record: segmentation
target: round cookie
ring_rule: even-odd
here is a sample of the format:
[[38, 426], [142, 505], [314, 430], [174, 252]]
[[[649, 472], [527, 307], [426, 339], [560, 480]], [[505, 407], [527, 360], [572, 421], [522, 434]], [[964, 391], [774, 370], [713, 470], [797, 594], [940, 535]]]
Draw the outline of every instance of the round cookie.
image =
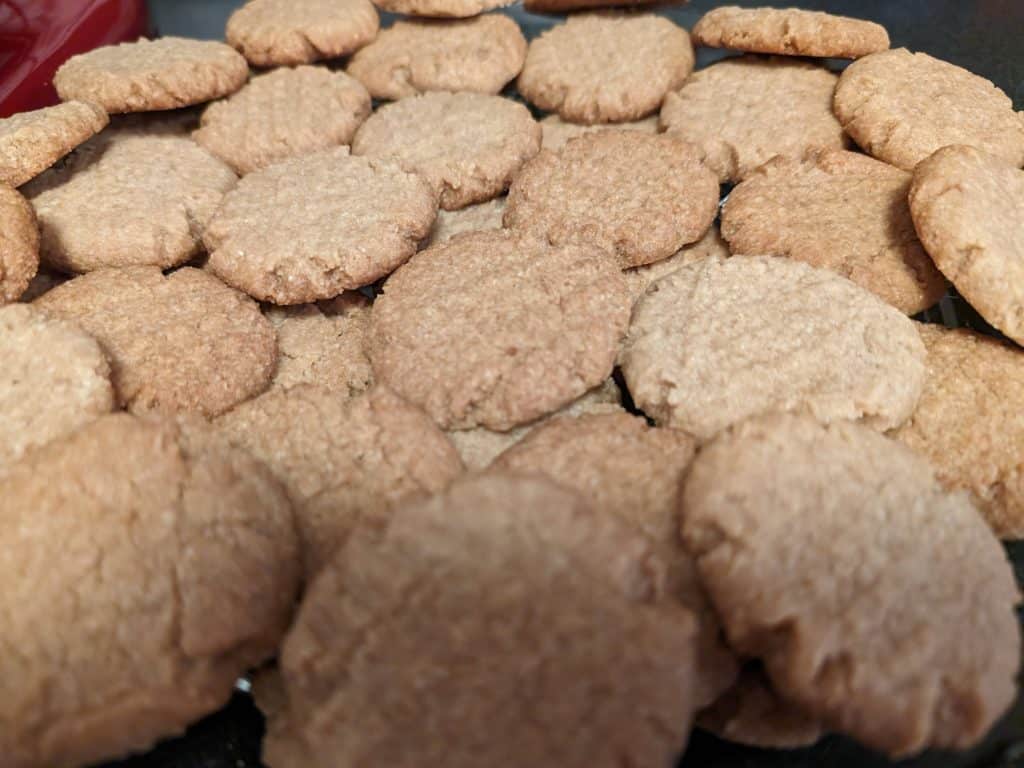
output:
[[500, 197], [482, 203], [474, 204], [458, 210], [450, 211], [440, 210], [430, 235], [424, 243], [423, 247], [428, 247], [445, 242], [458, 234], [487, 230], [502, 229], [506, 198]]
[[553, 246], [505, 231], [467, 233], [419, 253], [388, 279], [372, 310], [368, 351], [376, 379], [426, 410], [444, 429], [468, 429], [479, 425], [503, 432], [553, 412], [608, 379], [628, 324], [632, 301], [627, 282], [610, 256], [594, 246]]
[[417, 174], [405, 171], [392, 161], [349, 156], [349, 148], [342, 146], [274, 164], [263, 170], [247, 175], [228, 196], [202, 235], [210, 255], [209, 267], [219, 278], [258, 299], [279, 304], [298, 304], [336, 297], [344, 291], [368, 285], [391, 272], [415, 252], [418, 244], [429, 232], [436, 215], [436, 197], [430, 185]]
[[661, 126], [699, 148], [707, 165], [715, 171], [722, 182], [738, 182], [776, 155], [799, 157], [812, 150], [843, 149], [848, 143], [843, 128], [831, 111], [837, 76], [820, 65], [790, 58], [742, 56], [718, 62], [693, 74], [682, 88], [666, 96], [660, 115]]
[[836, 149], [805, 158], [777, 158], [763, 165], [732, 190], [722, 212], [722, 232], [734, 254], [784, 256], [837, 272], [870, 291], [910, 316], [934, 306], [946, 291], [946, 283], [917, 238], [907, 201], [912, 175], [861, 154]]
[[1020, 344], [1024, 344], [1024, 219], [1020, 216], [1024, 206], [1024, 172], [1000, 159], [970, 147], [952, 146], [942, 149], [916, 167], [909, 195], [909, 205], [918, 236], [937, 266], [956, 287], [959, 292], [987, 321]]
[[200, 269], [183, 268], [165, 276], [157, 267], [135, 267], [116, 270], [102, 270], [76, 278], [47, 292], [33, 304], [77, 324], [98, 340], [110, 360], [117, 400], [133, 412], [196, 412], [210, 418], [263, 391], [272, 377], [277, 356], [275, 331], [254, 302]]
[[534, 234], [554, 244], [594, 244], [615, 255], [623, 269], [647, 264], [667, 258], [684, 246], [700, 239], [710, 227], [718, 211], [719, 186], [713, 174], [702, 163], [694, 147], [672, 136], [654, 136], [634, 131], [600, 131], [573, 139], [557, 153], [545, 151], [523, 169], [510, 189], [504, 219], [505, 227]]
[[454, 768], [519, 765], [606, 768], [671, 765], [685, 746], [692, 710], [694, 620], [689, 612], [672, 600], [661, 599], [655, 551], [643, 536], [612, 516], [596, 514], [580, 497], [541, 478], [486, 474], [458, 482], [445, 494], [401, 506], [383, 530], [362, 525], [309, 591], [279, 658], [286, 708], [269, 722], [264, 755], [273, 768], [332, 768], [339, 765], [386, 765], [392, 768], [438, 765]]
[[524, 67], [517, 81], [518, 90], [525, 99], [540, 109], [558, 113], [564, 120], [587, 124], [638, 120], [656, 111], [667, 93], [680, 87], [694, 68], [694, 53], [687, 31], [666, 18], [649, 14], [584, 13], [571, 16], [564, 22], [545, 31], [530, 43]]
[[18, 191], [0, 183], [0, 306], [18, 299], [28, 288], [39, 267], [40, 235], [35, 214], [32, 207]]
[[347, 72], [362, 83], [374, 98], [395, 100], [429, 91], [466, 91], [497, 95], [522, 70], [528, 45], [517, 23], [506, 15], [488, 14], [467, 19], [446, 21], [419, 19], [399, 21], [381, 32], [373, 42], [356, 52], [348, 62]]
[[299, 579], [297, 543], [287, 497], [263, 466], [241, 453], [219, 449], [169, 420], [146, 420], [115, 413], [27, 456], [0, 483], [1, 579], [0, 675], [5, 683], [0, 703], [0, 753], [11, 768], [90, 765], [145, 749], [225, 705], [238, 677], [276, 652], [290, 621]]
[[102, 130], [110, 122], [107, 113], [98, 105], [80, 101], [70, 101], [55, 106], [13, 115], [0, 121], [0, 182], [14, 187], [20, 186], [51, 166], [75, 148]]
[[722, 237], [718, 225], [713, 223], [704, 236], [699, 240], [682, 248], [674, 254], [659, 261], [626, 270], [625, 274], [629, 280], [635, 297], [639, 299], [651, 284], [682, 267], [693, 264], [710, 257], [721, 258], [728, 258], [731, 254], [729, 247]]
[[394, 159], [407, 170], [420, 172], [438, 193], [441, 209], [452, 210], [496, 197], [506, 190], [521, 167], [540, 150], [541, 130], [526, 107], [514, 101], [486, 94], [435, 92], [407, 98], [379, 108], [362, 126], [352, 142], [353, 155]]
[[173, 109], [209, 101], [235, 92], [245, 84], [249, 73], [246, 61], [235, 50], [221, 42], [173, 37], [163, 37], [153, 40], [141, 40], [102, 47], [71, 57], [57, 71], [52, 81], [62, 101], [81, 100], [98, 105], [110, 114]]
[[368, 0], [250, 0], [229, 17], [225, 33], [227, 42], [241, 53], [250, 64], [259, 67], [293, 66], [350, 54], [374, 39], [379, 29], [379, 17], [373, 4]]
[[828, 58], [855, 58], [890, 49], [889, 35], [883, 26], [869, 21], [821, 12], [790, 8], [742, 8], [735, 6], [722, 6], [707, 12], [693, 28], [692, 34], [695, 44], [757, 53]]
[[634, 130], [650, 134], [658, 133], [658, 118], [654, 116], [635, 121], [606, 124], [589, 125], [567, 122], [557, 115], [549, 115], [540, 120], [543, 133], [542, 140], [542, 148], [557, 152], [571, 139], [592, 132], [606, 130]]
[[807, 413], [825, 422], [843, 419], [860, 420], [881, 431], [897, 427], [909, 417], [921, 395], [925, 374], [925, 350], [912, 320], [839, 275], [792, 260], [772, 257], [733, 256], [727, 259], [709, 258], [673, 272], [652, 285], [636, 305], [628, 337], [620, 357], [623, 374], [636, 405], [659, 424], [686, 430], [703, 441], [749, 416], [776, 411]]
[[419, 17], [454, 18], [466, 18], [476, 16], [487, 11], [511, 5], [514, 0], [375, 0], [375, 4], [382, 10], [391, 13]]
[[876, 158], [908, 170], [941, 148], [953, 144], [971, 145], [1002, 158], [1017, 168], [1024, 164], [1024, 115], [1015, 112], [1010, 98], [992, 82], [950, 63], [902, 48], [871, 55], [852, 64], [842, 73], [835, 91], [834, 110], [844, 128], [860, 147]]
[[342, 72], [334, 72], [323, 67], [301, 66], [293, 69], [281, 68], [255, 77], [237, 93], [225, 100], [213, 103], [203, 113], [200, 127], [192, 136], [196, 142], [232, 167], [238, 174], [243, 175], [283, 160], [350, 142], [356, 131], [372, 110], [370, 96], [358, 81]]
[[683, 494], [683, 534], [732, 647], [761, 661], [776, 690], [805, 711], [872, 748], [900, 758], [930, 747], [966, 748], [978, 742], [1014, 699], [1020, 655], [1020, 630], [1014, 610], [1020, 595], [1005, 553], [965, 495], [944, 493], [929, 465], [904, 446], [859, 425], [841, 421], [825, 426], [803, 416], [775, 415], [742, 423], [704, 448], [691, 467]]

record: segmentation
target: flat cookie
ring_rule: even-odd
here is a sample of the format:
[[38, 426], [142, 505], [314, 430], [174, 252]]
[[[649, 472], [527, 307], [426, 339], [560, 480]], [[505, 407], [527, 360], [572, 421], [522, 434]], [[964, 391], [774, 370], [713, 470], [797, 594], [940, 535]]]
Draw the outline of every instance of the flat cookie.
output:
[[0, 183], [18, 187], [41, 173], [78, 146], [102, 130], [110, 122], [107, 114], [99, 105], [78, 101], [71, 101], [58, 105], [16, 115], [0, 120]]
[[76, 323], [97, 339], [110, 359], [118, 402], [134, 412], [196, 412], [210, 418], [263, 391], [271, 379], [278, 354], [273, 326], [262, 315], [254, 302], [201, 270], [185, 267], [165, 276], [155, 267], [136, 267], [117, 270], [103, 270], [81, 276], [49, 291], [34, 303], [54, 315]]
[[557, 115], [548, 115], [540, 121], [543, 133], [542, 140], [542, 148], [557, 152], [571, 139], [591, 132], [607, 130], [633, 130], [645, 133], [658, 133], [658, 117], [650, 117], [635, 121], [606, 124], [589, 125], [567, 122]]
[[484, 94], [435, 92], [408, 98], [379, 108], [358, 131], [352, 145], [353, 155], [394, 159], [407, 170], [419, 172], [429, 181], [439, 196], [440, 206], [448, 211], [497, 197], [506, 190], [521, 167], [540, 150], [541, 130], [526, 107], [509, 99]]
[[952, 146], [940, 150], [916, 168], [909, 196], [909, 205], [917, 233], [934, 262], [956, 287], [959, 292], [988, 322], [1019, 343], [1024, 343], [1024, 173], [1000, 159], [970, 147]]
[[682, 267], [699, 262], [709, 257], [720, 258], [728, 258], [731, 254], [728, 244], [723, 240], [717, 224], [712, 224], [705, 235], [699, 240], [682, 248], [669, 257], [650, 264], [625, 270], [625, 275], [630, 282], [635, 297], [639, 299], [651, 284]]
[[0, 538], [2, 542], [0, 611], [4, 618], [0, 641], [0, 674], [5, 684], [0, 703], [0, 753], [11, 768], [90, 765], [148, 748], [225, 705], [239, 676], [275, 652], [292, 614], [299, 578], [298, 551], [292, 516], [285, 495], [263, 466], [241, 453], [214, 448], [169, 420], [147, 420], [115, 413], [29, 455], [0, 482]]
[[937, 269], [917, 238], [907, 201], [911, 174], [857, 153], [839, 150], [821, 153], [803, 160], [780, 157], [765, 164], [732, 190], [722, 212], [722, 231], [733, 254], [785, 256], [836, 272], [872, 292], [910, 316], [932, 307], [946, 293], [946, 280]]
[[636, 405], [659, 424], [685, 430], [703, 440], [748, 417], [768, 412], [800, 412], [830, 423], [841, 419], [860, 420], [879, 431], [897, 427], [909, 417], [921, 395], [925, 374], [925, 350], [912, 320], [839, 275], [795, 261], [772, 257], [733, 256], [727, 259], [710, 258], [675, 271], [652, 285], [636, 305], [628, 337], [620, 357], [620, 365]]
[[1017, 168], [1024, 164], [1024, 115], [1015, 112], [1010, 98], [992, 82], [950, 63], [902, 48], [871, 55], [850, 65], [843, 73], [835, 90], [834, 110], [845, 130], [868, 154], [909, 171], [941, 147], [956, 144], [970, 145], [1002, 158]]
[[468, 429], [479, 425], [503, 432], [555, 411], [609, 378], [627, 326], [632, 302], [627, 283], [611, 257], [594, 246], [552, 246], [505, 231], [468, 233], [419, 253], [388, 279], [372, 310], [368, 351], [376, 379], [426, 410], [444, 429]]
[[793, 59], [744, 56], [718, 62], [693, 74], [681, 89], [666, 96], [660, 115], [661, 125], [668, 131], [692, 143], [700, 149], [706, 162], [718, 175], [721, 182], [738, 182], [776, 155], [801, 157], [811, 150], [843, 149], [848, 143], [842, 127], [831, 110], [837, 76], [820, 65]]
[[427, 247], [445, 242], [456, 235], [468, 232], [502, 229], [506, 198], [499, 197], [482, 203], [474, 204], [458, 210], [450, 211], [440, 210], [431, 232], [423, 247]]
[[17, 300], [28, 288], [39, 267], [40, 236], [33, 208], [19, 192], [0, 183], [0, 305]]
[[692, 714], [694, 620], [676, 601], [660, 599], [656, 555], [644, 537], [612, 516], [596, 514], [576, 495], [540, 478], [491, 475], [458, 481], [446, 494], [401, 506], [383, 530], [362, 526], [311, 588], [283, 648], [279, 663], [287, 708], [269, 721], [265, 761], [276, 768], [333, 768], [340, 765], [385, 765], [391, 768], [556, 765], [565, 768], [610, 768], [672, 765], [685, 743]]
[[301, 66], [293, 69], [281, 68], [255, 77], [237, 93], [225, 100], [213, 103], [203, 112], [200, 128], [192, 135], [195, 141], [243, 175], [283, 160], [350, 142], [356, 131], [372, 110], [370, 96], [358, 81], [342, 72], [334, 72], [323, 67]]
[[1001, 546], [965, 495], [944, 493], [929, 465], [904, 446], [861, 426], [841, 421], [825, 427], [805, 416], [775, 415], [743, 423], [704, 448], [692, 466], [683, 493], [683, 534], [732, 645], [738, 652], [760, 659], [776, 690], [827, 725], [895, 758], [933, 747], [966, 748], [978, 742], [1015, 698], [1021, 634], [1014, 609], [1020, 598], [1013, 573]]
[[57, 71], [52, 81], [62, 101], [86, 101], [98, 105], [110, 114], [174, 109], [213, 100], [235, 92], [245, 84], [249, 73], [245, 59], [222, 42], [174, 37], [164, 37], [154, 40], [141, 40], [102, 47], [71, 57]]
[[476, 16], [487, 11], [511, 5], [514, 0], [375, 0], [375, 4], [382, 10], [390, 13], [421, 17], [454, 18], [466, 18]]
[[601, 131], [574, 138], [557, 153], [545, 151], [523, 169], [510, 189], [504, 220], [506, 227], [538, 235], [553, 244], [594, 244], [615, 255], [623, 269], [652, 263], [669, 257], [685, 245], [699, 240], [708, 230], [718, 211], [719, 186], [713, 174], [703, 165], [694, 147], [671, 136], [653, 136], [633, 131]]
[[336, 297], [344, 291], [368, 285], [390, 273], [416, 251], [417, 245], [429, 232], [436, 215], [436, 198], [430, 185], [417, 174], [406, 172], [392, 161], [349, 156], [348, 147], [340, 147], [281, 162], [243, 178], [235, 190], [229, 194], [202, 236], [210, 255], [209, 266], [222, 280], [261, 300], [281, 304], [298, 304]]
[[556, 112], [567, 121], [587, 124], [638, 120], [656, 111], [667, 93], [680, 87], [694, 68], [694, 53], [687, 31], [666, 18], [649, 14], [585, 13], [571, 16], [565, 22], [543, 32], [530, 43], [524, 67], [517, 81], [518, 90], [526, 100], [542, 110]]
[[488, 14], [467, 19], [446, 21], [419, 19], [399, 21], [381, 32], [373, 42], [358, 51], [348, 62], [347, 72], [362, 83], [374, 98], [395, 100], [430, 91], [465, 91], [496, 95], [520, 73], [525, 59], [527, 44], [517, 23], [506, 15]]

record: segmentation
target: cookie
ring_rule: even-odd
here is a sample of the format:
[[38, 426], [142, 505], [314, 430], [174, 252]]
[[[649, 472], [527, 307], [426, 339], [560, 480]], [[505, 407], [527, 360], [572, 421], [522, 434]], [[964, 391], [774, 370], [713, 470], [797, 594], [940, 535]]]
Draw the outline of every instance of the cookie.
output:
[[235, 92], [245, 84], [249, 73], [245, 59], [222, 42], [174, 37], [163, 37], [153, 40], [141, 40], [102, 47], [71, 57], [57, 71], [52, 81], [62, 101], [86, 101], [98, 105], [110, 114], [173, 109], [210, 101]]
[[707, 164], [723, 182], [738, 182], [776, 155], [800, 157], [812, 150], [843, 149], [848, 143], [843, 128], [832, 112], [832, 100], [838, 76], [818, 64], [789, 58], [744, 56], [718, 62], [693, 74], [682, 88], [666, 96], [660, 115], [662, 128], [698, 146]]
[[937, 269], [917, 238], [907, 201], [911, 174], [857, 153], [839, 150], [821, 153], [804, 159], [778, 158], [765, 164], [732, 190], [722, 212], [722, 231], [732, 252], [739, 254], [784, 256], [836, 272], [872, 292], [910, 316], [935, 305], [946, 291], [946, 280]]
[[760, 659], [776, 690], [828, 726], [896, 758], [932, 747], [966, 748], [978, 742], [1014, 699], [1020, 654], [1020, 631], [1014, 608], [1020, 599], [1013, 572], [999, 543], [965, 495], [944, 492], [928, 464], [907, 448], [860, 425], [840, 421], [825, 427], [805, 416], [775, 415], [745, 422], [705, 447], [692, 465], [683, 493], [683, 534], [731, 644], [741, 653]]
[[424, 247], [442, 243], [461, 233], [498, 229], [502, 229], [506, 198], [499, 197], [482, 203], [474, 204], [458, 210], [448, 211], [440, 210], [429, 237], [424, 243]]
[[352, 143], [352, 154], [377, 158], [391, 158], [408, 170], [419, 172], [430, 182], [438, 195], [441, 209], [452, 210], [491, 199], [503, 193], [523, 164], [539, 152], [541, 130], [526, 107], [511, 100], [484, 94], [435, 92], [405, 99], [379, 108], [361, 127]]
[[606, 130], [634, 130], [646, 133], [658, 133], [658, 122], [657, 117], [650, 117], [635, 121], [606, 124], [588, 125], [563, 121], [558, 115], [548, 115], [540, 121], [543, 133], [542, 138], [542, 148], [558, 152], [570, 139], [592, 132]]
[[13, 115], [0, 121], [0, 183], [18, 187], [36, 176], [103, 129], [110, 122], [107, 113], [98, 105], [80, 101], [70, 101], [56, 106]]
[[1024, 344], [1024, 220], [1020, 217], [1024, 203], [1024, 172], [996, 157], [967, 146], [951, 146], [940, 150], [916, 167], [909, 195], [909, 205], [917, 233], [934, 262], [961, 294], [988, 322], [1019, 343]]
[[237, 93], [225, 100], [213, 103], [203, 112], [200, 128], [192, 135], [196, 142], [232, 167], [240, 176], [283, 160], [350, 142], [356, 131], [371, 111], [370, 96], [358, 81], [342, 72], [334, 72], [323, 67], [301, 66], [293, 69], [281, 68], [255, 77]]
[[742, 8], [734, 6], [713, 8], [701, 18], [692, 30], [693, 41], [699, 45], [757, 53], [813, 57], [854, 59], [889, 49], [890, 41], [886, 29], [881, 25], [865, 20], [794, 8], [779, 9], [769, 8]]
[[311, 588], [282, 650], [280, 666], [287, 708], [269, 722], [264, 754], [274, 768], [332, 768], [339, 765], [386, 765], [392, 768], [555, 765], [567, 768], [671, 765], [685, 744], [692, 710], [694, 620], [682, 606], [660, 597], [656, 554], [643, 536], [612, 516], [596, 514], [580, 497], [541, 478], [492, 475], [460, 480], [445, 494], [401, 506], [383, 530], [361, 527]]
[[0, 482], [1, 579], [0, 612], [4, 617], [0, 668], [5, 690], [0, 705], [0, 752], [9, 768], [89, 765], [145, 749], [225, 705], [238, 677], [274, 653], [291, 618], [298, 582], [298, 553], [293, 519], [284, 493], [263, 466], [243, 454], [216, 448], [168, 420], [146, 420], [115, 413], [29, 455]]
[[504, 216], [504, 226], [543, 237], [553, 244], [594, 244], [615, 255], [623, 270], [668, 258], [684, 246], [700, 239], [708, 230], [718, 211], [719, 186], [713, 174], [703, 165], [694, 147], [674, 137], [648, 135], [634, 131], [601, 131], [574, 138], [557, 153], [545, 151], [525, 167], [511, 187]]
[[444, 429], [468, 429], [479, 425], [503, 432], [548, 414], [571, 402], [609, 377], [629, 321], [631, 299], [627, 282], [610, 256], [594, 246], [553, 246], [505, 231], [468, 233], [419, 253], [389, 278], [372, 309], [368, 351], [376, 379], [426, 410]]
[[293, 66], [347, 55], [374, 40], [379, 27], [379, 17], [373, 4], [367, 0], [250, 0], [229, 17], [225, 33], [227, 42], [241, 53], [250, 64], [259, 67]]
[[33, 208], [19, 192], [0, 183], [0, 305], [17, 300], [28, 288], [39, 267], [40, 236]]
[[256, 303], [201, 270], [185, 267], [165, 276], [155, 267], [136, 267], [117, 270], [103, 270], [81, 276], [47, 292], [33, 304], [76, 324], [97, 339], [111, 361], [113, 383], [119, 403], [134, 412], [195, 412], [210, 418], [263, 391], [272, 377], [277, 357], [274, 327], [262, 316]]
[[635, 404], [659, 424], [685, 430], [703, 440], [748, 417], [776, 411], [807, 413], [827, 423], [841, 419], [860, 420], [879, 431], [897, 427], [909, 417], [921, 395], [925, 374], [925, 350], [912, 320], [839, 275], [792, 260], [772, 257], [733, 256], [727, 259], [709, 258], [673, 272], [652, 285], [637, 304], [619, 362]]
[[651, 284], [682, 267], [693, 264], [710, 257], [727, 258], [731, 255], [728, 245], [723, 239], [717, 224], [712, 224], [705, 235], [699, 240], [682, 248], [669, 257], [650, 264], [625, 270], [625, 274], [630, 282], [635, 297], [639, 299]]
[[64, 272], [85, 272], [108, 267], [154, 265], [166, 269], [186, 262], [201, 251], [201, 233], [228, 191], [238, 182], [230, 168], [183, 135], [176, 135], [163, 124], [151, 129], [139, 126], [109, 129], [80, 147], [61, 165], [43, 173], [22, 189], [35, 207], [41, 230], [41, 256], [46, 265]]
[[522, 69], [526, 53], [527, 43], [516, 21], [504, 15], [489, 14], [462, 20], [440, 20], [417, 19], [398, 21], [380, 33], [374, 41], [354, 54], [347, 64], [347, 72], [362, 83], [374, 98], [395, 100], [430, 91], [465, 91], [497, 95]]
[[530, 43], [523, 70], [517, 81], [518, 90], [525, 99], [540, 109], [557, 113], [567, 121], [587, 124], [638, 120], [656, 111], [667, 93], [680, 87], [694, 68], [694, 53], [687, 31], [666, 18], [650, 14], [584, 13], [569, 17], [565, 22], [543, 32]]
[[343, 146], [284, 161], [245, 177], [227, 197], [202, 236], [210, 255], [209, 267], [219, 278], [258, 299], [279, 304], [298, 304], [336, 297], [344, 291], [368, 285], [391, 272], [415, 252], [418, 244], [429, 232], [436, 215], [436, 199], [433, 189], [420, 175], [404, 171], [393, 161], [349, 156], [349, 149]]
[[382, 10], [390, 13], [421, 17], [454, 18], [466, 18], [476, 16], [487, 11], [511, 5], [514, 0], [376, 0], [376, 5]]

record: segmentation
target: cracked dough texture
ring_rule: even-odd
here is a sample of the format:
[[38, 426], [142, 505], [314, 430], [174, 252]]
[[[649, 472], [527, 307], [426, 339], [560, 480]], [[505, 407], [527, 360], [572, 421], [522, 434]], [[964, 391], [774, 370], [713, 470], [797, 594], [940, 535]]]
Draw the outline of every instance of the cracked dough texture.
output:
[[15, 301], [27, 290], [39, 267], [40, 235], [35, 212], [27, 200], [16, 190], [0, 184], [0, 305]]
[[845, 130], [868, 154], [909, 171], [941, 147], [957, 144], [970, 145], [995, 155], [1018, 167], [1024, 164], [1024, 114], [1015, 112], [1010, 98], [990, 81], [948, 62], [902, 48], [871, 55], [850, 65], [842, 74], [835, 92], [834, 109]]
[[610, 13], [576, 13], [531, 41], [523, 70], [517, 81], [518, 90], [526, 100], [542, 110], [556, 112], [567, 121], [589, 124], [638, 120], [656, 111], [667, 93], [680, 87], [694, 69], [694, 53], [688, 32], [666, 18], [649, 14]]
[[1019, 343], [1024, 344], [1024, 184], [1024, 172], [1000, 159], [970, 147], [952, 146], [940, 150], [916, 168], [909, 196], [910, 208], [918, 235], [937, 266], [956, 287], [959, 292], [988, 322]]
[[283, 160], [350, 142], [356, 131], [372, 110], [370, 96], [360, 82], [342, 72], [335, 72], [322, 67], [302, 66], [293, 69], [281, 68], [252, 78], [248, 84], [228, 99], [210, 104], [202, 115], [200, 128], [192, 135], [195, 141], [243, 175]]
[[552, 244], [594, 244], [615, 255], [623, 269], [667, 259], [685, 245], [699, 240], [707, 232], [718, 212], [719, 186], [713, 174], [703, 165], [695, 147], [674, 137], [649, 135], [635, 131], [599, 131], [570, 140], [558, 153], [544, 151], [524, 168], [511, 187], [503, 220], [507, 227], [544, 237]]
[[134, 412], [195, 412], [210, 418], [265, 390], [272, 376], [278, 353], [274, 329], [253, 301], [201, 270], [184, 267], [165, 276], [156, 266], [97, 271], [74, 279], [47, 292], [33, 304], [77, 324], [98, 340], [109, 359], [118, 402]]
[[209, 101], [235, 92], [245, 84], [249, 74], [245, 59], [229, 46], [217, 41], [187, 39], [178, 37], [164, 37], [154, 40], [141, 40], [102, 47], [71, 57], [56, 72], [53, 82], [62, 101], [80, 100], [97, 104], [110, 114], [173, 109]]
[[750, 416], [778, 411], [807, 413], [825, 422], [844, 419], [859, 420], [880, 431], [899, 426], [910, 416], [921, 394], [925, 376], [925, 351], [914, 322], [871, 294], [836, 274], [784, 258], [733, 256], [727, 259], [709, 258], [676, 271], [652, 285], [637, 304], [619, 363], [636, 405], [659, 424], [683, 429], [703, 440]]
[[607, 130], [633, 130], [645, 133], [657, 134], [659, 130], [658, 118], [654, 116], [635, 121], [605, 124], [589, 125], [564, 121], [556, 114], [547, 116], [540, 120], [543, 133], [542, 142], [542, 148], [557, 152], [571, 139], [589, 133]]
[[522, 70], [528, 44], [515, 20], [500, 14], [489, 14], [462, 20], [438, 20], [418, 19], [399, 21], [381, 32], [374, 41], [357, 52], [348, 63], [347, 72], [362, 83], [374, 98], [395, 100], [429, 91], [466, 91], [497, 95]]
[[728, 244], [723, 240], [718, 225], [713, 223], [704, 236], [696, 242], [686, 246], [667, 258], [645, 265], [626, 270], [625, 274], [630, 282], [637, 300], [643, 295], [651, 284], [682, 267], [693, 264], [710, 257], [728, 258], [731, 254]]
[[503, 432], [553, 412], [602, 383], [610, 375], [628, 324], [632, 301], [627, 282], [610, 256], [594, 246], [552, 246], [505, 231], [467, 233], [418, 254], [390, 277], [373, 307], [368, 351], [376, 378], [426, 410], [443, 429], [468, 429], [479, 425]]
[[421, 176], [405, 171], [390, 160], [349, 156], [349, 148], [342, 146], [278, 163], [263, 170], [247, 175], [227, 197], [203, 235], [210, 256], [209, 267], [219, 278], [260, 300], [289, 305], [333, 298], [345, 291], [371, 284], [407, 260], [430, 230], [437, 213], [435, 193]]
[[722, 231], [734, 254], [784, 256], [837, 272], [870, 291], [910, 316], [932, 307], [946, 293], [946, 281], [919, 242], [907, 202], [911, 174], [858, 153], [836, 150], [800, 160], [780, 157], [766, 163], [732, 190], [722, 213]]
[[515, 0], [375, 0], [375, 4], [382, 10], [390, 13], [421, 17], [454, 18], [464, 18], [473, 17], [490, 10], [507, 6], [512, 4]]
[[103, 107], [88, 102], [71, 101], [59, 105], [13, 115], [0, 121], [0, 182], [14, 187], [20, 186], [44, 171], [75, 148], [102, 130], [110, 121]]
[[373, 4], [368, 0], [250, 0], [229, 17], [225, 33], [227, 42], [242, 53], [249, 63], [259, 67], [294, 66], [347, 55], [374, 40], [379, 28], [379, 17]]
[[541, 129], [525, 106], [509, 99], [486, 94], [433, 92], [408, 98], [380, 107], [360, 128], [352, 144], [353, 154], [394, 160], [407, 170], [419, 172], [430, 182], [438, 195], [441, 209], [452, 210], [491, 199], [503, 193], [524, 164], [540, 150]]
[[580, 497], [539, 477], [484, 475], [460, 481], [445, 494], [401, 506], [383, 530], [362, 526], [311, 588], [283, 648], [281, 660], [285, 707], [269, 724], [265, 755], [271, 768], [333, 768], [340, 765], [385, 765], [397, 768], [443, 765], [447, 768], [542, 766], [573, 768], [671, 765], [685, 744], [692, 714], [694, 620], [676, 601], [660, 599], [660, 563], [646, 539], [612, 516], [596, 514]]
[[807, 417], [786, 414], [751, 420], [724, 434], [702, 451], [692, 466], [683, 492], [683, 534], [732, 645], [738, 652], [761, 659], [776, 690], [831, 728], [897, 758], [931, 747], [967, 748], [979, 741], [1014, 699], [1020, 655], [1020, 630], [1014, 609], [1020, 596], [1004, 550], [965, 495], [945, 493], [926, 462], [904, 446], [859, 425], [841, 421], [825, 427]]
[[467, 232], [502, 229], [506, 198], [499, 197], [482, 203], [474, 204], [458, 210], [450, 211], [440, 210], [432, 230], [423, 247], [428, 247], [446, 242], [456, 235]]
[[849, 142], [832, 111], [832, 100], [838, 76], [817, 64], [790, 58], [742, 56], [718, 62], [693, 74], [681, 89], [666, 96], [660, 115], [661, 126], [668, 132], [689, 141], [699, 148], [706, 164], [716, 172], [721, 182], [738, 182], [776, 155], [799, 157], [812, 150], [844, 149]]
[[198, 432], [165, 420], [147, 420], [115, 413], [29, 455], [0, 482], [0, 517], [4, 554], [0, 561], [0, 615], [4, 616], [0, 670], [5, 692], [0, 702], [0, 749], [6, 768], [47, 768], [90, 764], [146, 749], [227, 703], [237, 677], [275, 652], [291, 618], [299, 574], [294, 522], [284, 493], [263, 466], [243, 454], [212, 447]]

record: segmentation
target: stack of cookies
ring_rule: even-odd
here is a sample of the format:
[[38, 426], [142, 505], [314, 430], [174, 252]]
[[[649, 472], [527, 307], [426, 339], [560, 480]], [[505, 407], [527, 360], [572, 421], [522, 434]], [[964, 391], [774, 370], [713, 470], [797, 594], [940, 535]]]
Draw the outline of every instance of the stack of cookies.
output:
[[[0, 500], [0, 762], [6, 768], [74, 768], [146, 749], [224, 705], [237, 678], [250, 672], [267, 725], [263, 759], [270, 768], [672, 765], [696, 726], [738, 743], [784, 750], [839, 732], [893, 757], [976, 744], [1014, 701], [1020, 650], [1017, 583], [999, 540], [1024, 537], [1024, 118], [993, 83], [926, 54], [892, 49], [886, 30], [870, 22], [799, 10], [716, 8], [690, 32], [653, 13], [578, 13], [529, 43], [495, 0], [374, 0], [381, 9], [417, 16], [382, 29], [370, 0], [251, 0], [230, 18], [225, 43], [166, 38], [95, 50], [66, 61], [54, 80], [63, 104], [0, 121]], [[946, 295], [951, 283], [1004, 338], [914, 321]], [[695, 72], [694, 44], [741, 52]], [[838, 75], [825, 59], [856, 59]]]

